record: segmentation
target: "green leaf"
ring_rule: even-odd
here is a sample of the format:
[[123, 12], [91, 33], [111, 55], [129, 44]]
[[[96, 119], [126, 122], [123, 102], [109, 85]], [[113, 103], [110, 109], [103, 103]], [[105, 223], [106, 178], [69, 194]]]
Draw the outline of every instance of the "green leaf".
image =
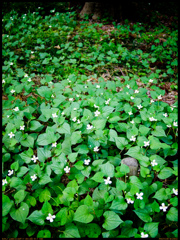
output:
[[139, 133], [140, 131], [141, 135], [146, 136], [150, 130], [151, 129], [143, 125], [140, 125], [139, 129]]
[[109, 134], [109, 138], [110, 136], [109, 141], [111, 141], [115, 142], [117, 137], [118, 137], [117, 133], [114, 129], [110, 129]]
[[87, 195], [85, 199], [84, 200], [84, 204], [88, 206], [93, 206], [93, 200], [90, 195]]
[[105, 229], [109, 231], [110, 230], [114, 229], [120, 225], [123, 221], [121, 219], [115, 212], [111, 211], [106, 211], [106, 213], [105, 211], [103, 215], [105, 219], [105, 220], [102, 226]]
[[100, 172], [99, 172], [95, 173], [95, 174], [91, 179], [97, 182], [101, 182], [99, 183], [104, 182], [103, 175], [104, 177], [104, 173]]
[[31, 136], [29, 134], [25, 140], [21, 140], [20, 143], [21, 145], [25, 147], [29, 147], [33, 148], [34, 144], [34, 138]]
[[44, 230], [40, 230], [37, 235], [37, 238], [51, 238], [51, 232], [49, 230], [45, 229]]
[[48, 133], [44, 133], [39, 135], [37, 140], [37, 144], [43, 146], [56, 142], [59, 138], [61, 136], [57, 133], [58, 134], [54, 134], [54, 132], [50, 132], [50, 130]]
[[41, 202], [45, 202], [47, 200], [48, 202], [51, 198], [51, 194], [49, 190], [47, 189], [49, 188], [46, 188], [40, 193], [39, 198], [40, 203]]
[[24, 177], [22, 176], [30, 170], [26, 167], [24, 166], [23, 166], [21, 168], [20, 166], [18, 173], [17, 172], [17, 177]]
[[110, 164], [112, 163], [106, 162], [108, 163], [102, 164], [100, 166], [101, 170], [104, 174], [106, 177], [113, 177], [114, 175], [114, 165]]
[[150, 133], [155, 136], [161, 137], [165, 136], [166, 137], [165, 131], [163, 130], [162, 126], [156, 126], [155, 130]]
[[166, 215], [167, 219], [171, 221], [176, 222], [178, 221], [178, 211], [175, 207], [171, 207], [167, 214]]
[[88, 237], [89, 238], [98, 238], [98, 237], [101, 233], [101, 229], [98, 224], [94, 223], [90, 223], [90, 225], [89, 223], [85, 229], [85, 233]]
[[157, 236], [158, 232], [158, 228], [159, 222], [154, 222], [152, 223], [146, 223], [144, 226], [144, 230], [152, 237], [150, 238], [155, 238]]
[[38, 160], [41, 162], [45, 162], [45, 160], [49, 158], [50, 156], [51, 158], [51, 151], [49, 150], [45, 147], [42, 148], [38, 147], [37, 148], [37, 152]]
[[48, 215], [48, 213], [51, 213], [52, 215], [53, 211], [50, 203], [46, 200], [43, 205], [41, 211], [43, 214]]
[[120, 196], [117, 196], [113, 201], [110, 207], [110, 209], [119, 210], [125, 210], [128, 206], [128, 205], [125, 201], [124, 197]]
[[14, 220], [23, 223], [21, 224], [25, 224], [25, 221], [27, 217], [29, 212], [29, 208], [27, 204], [23, 202], [19, 205], [21, 206], [17, 209], [13, 208], [14, 209], [11, 209], [10, 215]]
[[27, 164], [31, 162], [31, 159], [33, 155], [33, 151], [30, 147], [28, 150], [23, 152], [20, 154], [19, 155], [23, 161]]
[[70, 129], [70, 125], [69, 124], [65, 122], [61, 127], [56, 129], [57, 132], [62, 133], [66, 133], [70, 134], [71, 133]]
[[32, 222], [37, 225], [44, 225], [44, 221], [46, 217], [45, 216], [41, 211], [36, 210], [34, 211], [33, 211], [29, 217], [26, 219], [28, 219]]
[[171, 197], [170, 190], [163, 188], [162, 188], [158, 190], [153, 197], [154, 198], [155, 198], [160, 201], [166, 200], [170, 198]]
[[44, 185], [50, 182], [52, 182], [51, 178], [46, 174], [44, 174], [40, 177], [39, 182], [39, 184], [42, 185]]
[[149, 211], [145, 208], [143, 209], [139, 209], [133, 210], [140, 219], [145, 222], [152, 222], [152, 219], [149, 215]]
[[116, 146], [121, 150], [123, 150], [128, 143], [129, 142], [125, 139], [127, 138], [121, 137], [115, 137]]
[[67, 219], [68, 211], [66, 207], [65, 207], [61, 208], [61, 209], [56, 215], [56, 221], [59, 221], [61, 226], [66, 224]]
[[78, 226], [76, 226], [72, 223], [70, 223], [67, 227], [66, 225], [65, 231], [64, 229], [63, 234], [60, 234], [59, 237], [62, 238], [79, 238], [81, 237], [79, 233], [79, 231], [77, 227]]
[[23, 201], [27, 194], [28, 193], [23, 190], [19, 190], [17, 193], [15, 193], [14, 197], [16, 205], [17, 204]]
[[169, 167], [164, 167], [160, 172], [158, 175], [158, 178], [161, 179], [166, 179], [172, 175], [173, 173], [173, 169], [172, 169]]
[[136, 229], [138, 228], [133, 228], [132, 226], [133, 222], [129, 220], [126, 220], [122, 225], [125, 225], [123, 226], [122, 226], [121, 235], [127, 237], [125, 238], [130, 238], [134, 237], [138, 230]]
[[73, 163], [74, 161], [75, 163], [78, 153], [70, 153], [68, 156], [69, 161]]
[[95, 130], [99, 129], [103, 130], [106, 124], [106, 119], [99, 119], [101, 120], [96, 120], [92, 121], [92, 125], [97, 129]]
[[118, 178], [123, 176], [130, 172], [130, 170], [128, 166], [124, 164], [121, 163], [121, 165], [117, 167], [116, 166], [117, 173], [115, 173], [115, 177], [119, 177]]
[[149, 164], [149, 158], [145, 156], [141, 153], [141, 150], [139, 146], [134, 146], [136, 147], [131, 147], [126, 154], [127, 155], [132, 157], [138, 160], [139, 160], [139, 162], [142, 166], [147, 167]]
[[41, 125], [39, 121], [34, 121], [36, 120], [30, 122], [30, 130], [33, 131], [41, 131], [44, 127], [42, 124]]
[[89, 209], [88, 206], [84, 205], [80, 205], [82, 206], [79, 206], [74, 214], [74, 216], [73, 220], [76, 221], [84, 223], [88, 223], [92, 221], [94, 217], [93, 216], [93, 215], [89, 213]]
[[73, 145], [77, 143], [78, 143], [81, 138], [81, 132], [79, 131], [77, 132], [73, 132], [71, 136], [71, 144]]
[[3, 217], [7, 215], [8, 214], [10, 210], [13, 205], [13, 201], [9, 199], [10, 198], [6, 195], [2, 194], [2, 215]]
[[116, 187], [118, 191], [125, 190], [127, 188], [127, 184], [125, 182], [118, 179], [116, 179]]

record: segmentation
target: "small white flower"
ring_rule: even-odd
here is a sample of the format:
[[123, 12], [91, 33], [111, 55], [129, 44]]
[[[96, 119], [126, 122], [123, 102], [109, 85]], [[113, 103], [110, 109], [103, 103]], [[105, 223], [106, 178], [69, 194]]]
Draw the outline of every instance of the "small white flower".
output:
[[168, 128], [172, 127], [170, 126], [172, 125], [167, 125]]
[[99, 106], [96, 106], [94, 103], [94, 107], [99, 109]]
[[32, 81], [30, 77], [27, 81], [30, 82]]
[[73, 110], [77, 110], [77, 108], [73, 108]]
[[128, 94], [130, 93], [126, 92], [127, 95], [130, 95]]
[[108, 105], [110, 100], [112, 99], [109, 98], [106, 102], [105, 100], [105, 104]]
[[96, 88], [100, 88], [100, 85], [96, 85]]
[[86, 160], [85, 158], [84, 163], [85, 165], [89, 165], [90, 161], [90, 159], [88, 159]]
[[6, 80], [2, 79], [2, 83], [5, 83], [5, 81]]
[[28, 77], [28, 74], [25, 74], [24, 77]]
[[66, 113], [62, 112], [61, 114], [64, 115]]
[[58, 117], [56, 113], [52, 114], [53, 117], [54, 118]]
[[51, 97], [54, 98], [54, 95], [52, 93]]
[[103, 92], [100, 94], [103, 95]]
[[126, 199], [128, 204], [133, 204], [135, 202], [129, 198], [127, 199]]
[[20, 125], [20, 130], [24, 130], [25, 126], [25, 125], [21, 126]]
[[94, 147], [94, 152], [98, 152], [99, 150], [98, 146]]
[[139, 90], [135, 90], [134, 93], [139, 93]]
[[160, 94], [158, 97], [159, 100], [163, 98], [162, 97]]
[[98, 116], [100, 113], [97, 109], [95, 113], [94, 111], [95, 116]]
[[133, 101], [134, 97], [133, 96], [130, 97]]
[[56, 147], [57, 145], [57, 143], [55, 141], [53, 144], [52, 142], [52, 147]]
[[14, 93], [16, 91], [13, 89], [9, 92]]
[[168, 114], [166, 113], [163, 114], [164, 117], [168, 117]]
[[74, 99], [73, 98], [69, 98], [69, 101], [73, 101]]
[[73, 122], [77, 122], [75, 121], [77, 120], [75, 116], [72, 120]]
[[89, 87], [85, 85], [85, 88]]
[[34, 154], [32, 158], [31, 157], [32, 162], [33, 160], [35, 164], [38, 159], [38, 156], [37, 158]]
[[130, 85], [126, 85], [126, 86], [129, 90], [130, 86]]
[[19, 107], [16, 107], [12, 110], [16, 111], [19, 111]]
[[173, 112], [174, 107], [172, 106], [170, 107]]
[[178, 189], [174, 189], [173, 187], [173, 193], [176, 195], [178, 195]]
[[156, 121], [158, 120], [153, 117], [150, 117], [149, 120], [152, 121]]
[[177, 127], [178, 126], [177, 122], [174, 121], [173, 124], [173, 126]]
[[86, 129], [89, 130], [91, 130], [93, 127], [93, 125], [88, 124]]
[[127, 113], [130, 115], [132, 115], [133, 114], [131, 110], [130, 112]]
[[68, 173], [70, 172], [70, 169], [67, 165], [64, 169], [65, 172]]
[[133, 120], [131, 121], [129, 122], [133, 124], [134, 124], [134, 120]]
[[148, 238], [149, 235], [144, 233], [145, 232], [141, 232], [141, 238]]
[[160, 205], [160, 210], [163, 210], [165, 213], [166, 211], [168, 207], [167, 205], [166, 207], [164, 203], [163, 202], [161, 206]]
[[151, 162], [152, 167], [153, 166], [158, 165], [158, 164], [155, 159]]
[[149, 146], [150, 145], [150, 141], [146, 141], [148, 142], [144, 141], [144, 147]]
[[8, 176], [11, 176], [13, 174], [14, 170], [8, 170]]
[[35, 51], [31, 51], [31, 54], [35, 53], [33, 52]]
[[153, 79], [150, 79], [149, 82], [152, 83], [153, 81]]
[[50, 24], [49, 28], [53, 27], [51, 26]]
[[77, 122], [79, 124], [82, 122], [78, 119]]
[[79, 94], [76, 94], [76, 97], [79, 97]]
[[107, 179], [104, 179], [105, 184], [108, 185], [106, 184], [111, 184], [112, 182], [111, 180], [110, 182], [110, 177], [107, 177]]
[[152, 99], [151, 98], [150, 103], [153, 103], [155, 101]]
[[2, 185], [4, 185], [8, 183], [6, 179], [2, 179]]
[[135, 136], [131, 136], [130, 141], [136, 141], [136, 137]]
[[10, 64], [11, 65], [13, 65], [12, 61]]
[[13, 134], [12, 132], [7, 135], [11, 138], [15, 136], [15, 134]]
[[31, 176], [32, 181], [35, 181], [37, 178], [36, 174], [35, 174]]
[[7, 119], [8, 118], [11, 116], [7, 115]]
[[141, 199], [143, 199], [142, 195], [143, 197], [143, 192], [139, 193], [136, 193], [137, 197], [137, 199], [143, 200]]
[[141, 105], [137, 105], [138, 109], [140, 109], [144, 107], [140, 104]]
[[48, 217], [45, 218], [51, 222], [53, 222], [55, 217], [57, 216], [53, 215], [52, 216], [49, 212]]

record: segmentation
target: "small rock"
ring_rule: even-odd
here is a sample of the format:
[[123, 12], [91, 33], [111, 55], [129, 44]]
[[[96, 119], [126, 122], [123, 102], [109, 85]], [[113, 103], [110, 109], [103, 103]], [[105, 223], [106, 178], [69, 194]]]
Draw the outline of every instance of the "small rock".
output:
[[[129, 167], [130, 171], [131, 172], [127, 173], [128, 178], [130, 176], [138, 176], [138, 166], [139, 168], [138, 162], [135, 158], [129, 157], [125, 158], [123, 158], [121, 162], [123, 164], [127, 165]], [[123, 177], [117, 179], [123, 180], [122, 181], [126, 180], [125, 179], [124, 175]]]

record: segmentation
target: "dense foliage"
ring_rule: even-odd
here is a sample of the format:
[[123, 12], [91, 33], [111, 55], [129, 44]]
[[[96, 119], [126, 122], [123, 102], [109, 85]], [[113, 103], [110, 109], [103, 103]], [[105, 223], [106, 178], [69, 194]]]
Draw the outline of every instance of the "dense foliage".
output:
[[[2, 55], [3, 64], [2, 71], [3, 110], [2, 123], [3, 127], [2, 168], [2, 229], [4, 237], [33, 237], [54, 238], [81, 237], [102, 238], [177, 237], [178, 178], [177, 141], [178, 134], [177, 113], [177, 100], [171, 106], [163, 101], [166, 91], [158, 86], [166, 81], [177, 84], [177, 27], [170, 28], [159, 23], [154, 28], [139, 22], [131, 23], [127, 20], [122, 24], [104, 25], [104, 22], [90, 22], [88, 18], [78, 21], [75, 11], [60, 13], [52, 9], [48, 15], [41, 16], [38, 9], [34, 12], [20, 15], [14, 10], [4, 15], [2, 25], [3, 33], [2, 40], [3, 44]], [[129, 167], [120, 162], [126, 156], [135, 157], [139, 163], [139, 176], [128, 176]], [[119, 179], [125, 176], [125, 182]], [[153, 17], [158, 19], [158, 13]]]

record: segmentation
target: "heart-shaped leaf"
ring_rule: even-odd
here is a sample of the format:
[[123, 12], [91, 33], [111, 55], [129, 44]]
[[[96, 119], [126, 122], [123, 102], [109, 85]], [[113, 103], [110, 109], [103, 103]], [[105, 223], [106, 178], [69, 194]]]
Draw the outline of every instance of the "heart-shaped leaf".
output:
[[29, 212], [29, 206], [25, 203], [23, 202], [19, 205], [21, 206], [17, 209], [13, 208], [10, 213], [10, 215], [14, 220], [22, 223], [23, 224], [24, 224]]

